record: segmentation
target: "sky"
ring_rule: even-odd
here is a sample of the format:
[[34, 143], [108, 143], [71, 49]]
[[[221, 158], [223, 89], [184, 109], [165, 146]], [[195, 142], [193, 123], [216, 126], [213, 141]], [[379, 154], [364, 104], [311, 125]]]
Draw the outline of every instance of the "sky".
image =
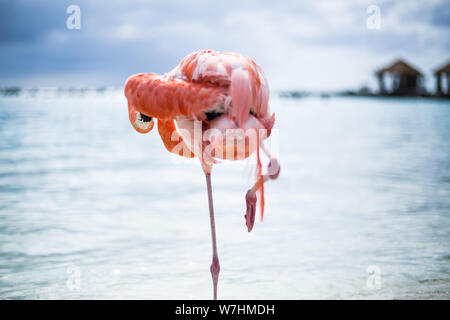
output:
[[[170, 71], [188, 53], [202, 49], [240, 52], [253, 58], [264, 70], [271, 88], [277, 90], [311, 90], [316, 91], [357, 89], [364, 85], [376, 88], [375, 70], [388, 64], [398, 58], [403, 58], [424, 73], [427, 87], [431, 90], [434, 86], [433, 70], [450, 60], [450, 0], [377, 0], [246, 1], [242, 0], [213, 1], [85, 0], [0, 0], [0, 86], [40, 87], [45, 86], [70, 87], [103, 86], [122, 86], [128, 76], [135, 73], [148, 72], [164, 73]], [[70, 15], [65, 10], [71, 5], [79, 6], [81, 14], [81, 29], [67, 29], [66, 22]], [[372, 4], [380, 9], [379, 29], [368, 28], [367, 20], [374, 18], [373, 11], [366, 12]]]

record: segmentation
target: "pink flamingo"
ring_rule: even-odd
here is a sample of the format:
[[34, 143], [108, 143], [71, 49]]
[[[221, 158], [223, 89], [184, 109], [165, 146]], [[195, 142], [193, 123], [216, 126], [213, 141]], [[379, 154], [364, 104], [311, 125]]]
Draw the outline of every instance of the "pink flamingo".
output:
[[[251, 59], [241, 54], [230, 52], [223, 53], [210, 50], [203, 50], [189, 54], [171, 71], [163, 75], [148, 73], [134, 75], [128, 78], [125, 87], [125, 95], [128, 101], [129, 119], [134, 128], [141, 133], [148, 133], [154, 127], [154, 118], [158, 119], [158, 131], [167, 150], [181, 156], [199, 158], [206, 178], [212, 241], [212, 263], [210, 268], [213, 282], [213, 298], [217, 300], [217, 288], [220, 269], [217, 247], [211, 180], [212, 165], [220, 159], [237, 160], [246, 158], [256, 151], [257, 157], [256, 183], [246, 194], [246, 211], [245, 218], [248, 231], [252, 230], [254, 224], [257, 198], [257, 191], [260, 195], [261, 221], [264, 213], [264, 182], [278, 177], [280, 168], [276, 159], [272, 157], [263, 144], [263, 140], [269, 136], [275, 120], [274, 114], [270, 114], [268, 105], [269, 95], [268, 83], [261, 68]], [[259, 151], [260, 147], [269, 158], [268, 173], [263, 175]]]

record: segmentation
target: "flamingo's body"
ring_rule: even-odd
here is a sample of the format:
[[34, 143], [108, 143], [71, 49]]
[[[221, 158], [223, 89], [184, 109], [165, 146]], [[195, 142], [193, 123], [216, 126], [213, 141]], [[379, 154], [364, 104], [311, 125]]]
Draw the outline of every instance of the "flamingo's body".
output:
[[[237, 160], [246, 158], [257, 151], [257, 181], [246, 195], [247, 211], [245, 216], [248, 232], [253, 228], [256, 204], [256, 192], [260, 191], [261, 219], [264, 211], [264, 182], [269, 178], [275, 179], [279, 173], [279, 167], [277, 162], [262, 145], [262, 141], [269, 136], [275, 120], [274, 114], [270, 114], [268, 105], [269, 93], [268, 83], [261, 68], [251, 58], [235, 53], [222, 53], [210, 50], [202, 50], [190, 54], [183, 59], [179, 65], [170, 72], [163, 75], [148, 73], [134, 75], [128, 78], [125, 87], [125, 95], [128, 101], [129, 120], [139, 133], [148, 133], [154, 126], [154, 118], [158, 118], [158, 131], [167, 150], [182, 156], [199, 158], [206, 176], [207, 183], [213, 245], [213, 262], [211, 266], [214, 288], [214, 298], [217, 298], [217, 284], [220, 267], [217, 252], [211, 182], [211, 166], [219, 159]], [[259, 154], [260, 147], [270, 157], [269, 170], [270, 174], [263, 176]], [[195, 130], [201, 130], [199, 135]]]

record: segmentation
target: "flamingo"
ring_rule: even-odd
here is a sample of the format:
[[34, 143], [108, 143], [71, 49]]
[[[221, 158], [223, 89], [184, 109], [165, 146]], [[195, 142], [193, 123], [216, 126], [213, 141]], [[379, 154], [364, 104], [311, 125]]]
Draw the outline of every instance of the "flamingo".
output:
[[[254, 227], [257, 198], [259, 192], [261, 218], [261, 222], [264, 214], [264, 182], [278, 177], [280, 170], [279, 162], [268, 151], [263, 142], [270, 134], [275, 121], [275, 114], [270, 114], [268, 105], [269, 95], [268, 83], [262, 69], [249, 57], [233, 52], [221, 52], [210, 50], [201, 50], [188, 55], [171, 71], [165, 74], [143, 73], [130, 76], [126, 82], [124, 91], [128, 104], [129, 119], [135, 130], [140, 133], [147, 133], [152, 130], [156, 118], [159, 133], [163, 143], [167, 150], [178, 155], [190, 158], [197, 157], [200, 161], [206, 179], [212, 244], [212, 262], [210, 268], [213, 284], [213, 299], [217, 300], [217, 290], [220, 267], [218, 255], [211, 178], [212, 166], [222, 160], [243, 160], [256, 151], [256, 181], [246, 194], [246, 212], [244, 216], [248, 232]], [[262, 149], [269, 159], [267, 173], [263, 175], [259, 150]]]

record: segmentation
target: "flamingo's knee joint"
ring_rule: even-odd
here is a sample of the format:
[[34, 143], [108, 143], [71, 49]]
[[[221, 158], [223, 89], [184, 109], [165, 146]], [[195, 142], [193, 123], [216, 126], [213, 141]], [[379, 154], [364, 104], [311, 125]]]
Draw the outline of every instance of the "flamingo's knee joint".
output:
[[217, 257], [213, 257], [213, 260], [211, 265], [210, 268], [211, 273], [213, 278], [216, 279], [218, 278], [220, 270], [220, 266], [219, 261]]

